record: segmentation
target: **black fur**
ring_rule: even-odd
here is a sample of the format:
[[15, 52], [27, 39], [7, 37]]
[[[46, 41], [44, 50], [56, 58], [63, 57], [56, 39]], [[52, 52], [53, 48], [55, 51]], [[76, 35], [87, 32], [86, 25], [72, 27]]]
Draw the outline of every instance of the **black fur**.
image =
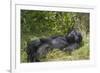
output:
[[28, 56], [27, 59], [28, 62], [39, 62], [40, 61], [39, 58], [41, 55], [46, 55], [48, 52], [49, 51], [56, 48], [57, 49], [59, 49], [63, 51], [69, 51], [69, 54], [71, 54], [71, 52], [75, 49], [79, 48], [80, 44], [82, 41], [82, 37], [81, 33], [74, 29], [74, 30], [71, 31], [68, 35], [62, 36], [54, 36], [46, 38], [42, 38], [38, 40], [31, 41], [27, 46], [27, 51], [26, 51]]

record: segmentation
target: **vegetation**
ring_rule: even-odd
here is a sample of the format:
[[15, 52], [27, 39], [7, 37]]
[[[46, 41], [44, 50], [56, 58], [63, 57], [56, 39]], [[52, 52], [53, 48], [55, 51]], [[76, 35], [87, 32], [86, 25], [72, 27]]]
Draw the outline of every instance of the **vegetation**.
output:
[[64, 35], [64, 34], [69, 32], [71, 29], [76, 28], [82, 33], [83, 39], [82, 46], [78, 49], [74, 51], [73, 51], [72, 55], [68, 55], [68, 53], [67, 52], [63, 52], [57, 49], [53, 49], [55, 50], [49, 52], [46, 56], [47, 57], [42, 57], [40, 58], [42, 62], [43, 61], [62, 60], [76, 60], [89, 59], [89, 31], [90, 33], [89, 28], [89, 13], [85, 13], [71, 12], [63, 12], [47, 11], [41, 11], [25, 10], [21, 10], [21, 62], [27, 62], [27, 55], [25, 50], [27, 46], [27, 43], [31, 41], [32, 40], [38, 39], [43, 37], [47, 37], [55, 35]]

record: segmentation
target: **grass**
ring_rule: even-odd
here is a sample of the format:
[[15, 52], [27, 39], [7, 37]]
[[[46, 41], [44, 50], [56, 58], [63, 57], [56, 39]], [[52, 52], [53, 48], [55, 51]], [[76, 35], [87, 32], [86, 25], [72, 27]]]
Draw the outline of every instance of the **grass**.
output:
[[89, 59], [89, 47], [88, 49], [89, 45], [87, 44], [85, 44], [85, 45], [76, 50], [72, 52], [72, 55], [69, 55], [68, 52], [63, 52], [57, 49], [55, 49], [47, 54], [46, 58], [42, 59], [42, 61], [60, 61], [58, 60], [62, 61], [61, 60], [67, 61], [66, 60], [70, 61], [75, 60], [85, 60]]

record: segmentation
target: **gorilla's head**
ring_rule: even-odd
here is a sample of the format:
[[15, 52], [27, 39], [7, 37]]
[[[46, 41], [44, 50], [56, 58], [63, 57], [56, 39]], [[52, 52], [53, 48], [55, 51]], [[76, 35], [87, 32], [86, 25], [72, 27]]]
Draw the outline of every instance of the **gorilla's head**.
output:
[[71, 44], [72, 43], [80, 43], [82, 41], [82, 37], [81, 33], [74, 29], [74, 30], [71, 31], [66, 37], [67, 41]]

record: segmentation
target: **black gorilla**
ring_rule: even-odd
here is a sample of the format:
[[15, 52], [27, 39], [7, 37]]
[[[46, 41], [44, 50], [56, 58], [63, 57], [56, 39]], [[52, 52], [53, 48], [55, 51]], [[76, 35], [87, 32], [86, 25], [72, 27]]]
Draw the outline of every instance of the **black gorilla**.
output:
[[63, 51], [69, 51], [69, 53], [70, 55], [73, 50], [78, 48], [79, 46], [80, 48], [80, 44], [82, 41], [82, 37], [81, 33], [74, 29], [74, 30], [71, 31], [68, 35], [62, 36], [58, 35], [60, 36], [54, 36], [46, 38], [41, 38], [38, 40], [31, 41], [27, 46], [27, 51], [26, 51], [28, 56], [27, 59], [28, 62], [39, 62], [40, 61], [39, 58], [41, 55], [45, 55], [49, 52], [48, 51], [52, 50], [56, 48], [57, 49], [59, 49]]

